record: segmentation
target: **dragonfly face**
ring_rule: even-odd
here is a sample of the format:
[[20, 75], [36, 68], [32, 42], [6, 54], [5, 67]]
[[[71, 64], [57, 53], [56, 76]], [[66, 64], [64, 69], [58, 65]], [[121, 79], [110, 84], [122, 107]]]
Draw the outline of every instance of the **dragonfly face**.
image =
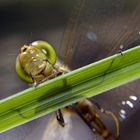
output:
[[[20, 49], [20, 53], [17, 58], [16, 66], [16, 70], [18, 74], [21, 78], [27, 82], [34, 83], [34, 82], [38, 82], [43, 80], [47, 77], [51, 75], [54, 71], [54, 69], [53, 67], [55, 63], [55, 57], [55, 52], [51, 46], [49, 44], [49, 48], [48, 45], [47, 47], [48, 43], [42, 41], [33, 43], [29, 46], [25, 45]], [[53, 57], [54, 57], [54, 58], [50, 58]]]

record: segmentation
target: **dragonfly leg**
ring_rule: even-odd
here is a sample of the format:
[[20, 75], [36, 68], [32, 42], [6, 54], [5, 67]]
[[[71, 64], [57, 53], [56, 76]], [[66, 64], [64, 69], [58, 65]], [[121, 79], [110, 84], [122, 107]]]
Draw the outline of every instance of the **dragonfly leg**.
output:
[[123, 56], [123, 47], [125, 46], [121, 45], [120, 46], [118, 52], [119, 53]]
[[31, 83], [31, 86], [36, 87], [38, 86], [38, 83], [37, 82], [33, 77], [31, 73], [29, 74], [32, 79], [33, 83], [32, 85]]
[[59, 124], [63, 127], [65, 126], [65, 123], [63, 115], [60, 109], [59, 108], [56, 112], [56, 118]]
[[114, 113], [108, 110], [106, 110], [99, 105], [99, 103], [96, 103], [98, 102], [93, 99], [94, 98], [91, 99], [92, 98], [88, 99], [90, 102], [94, 103], [94, 104], [100, 111], [101, 112], [112, 117], [115, 123], [116, 129], [116, 135], [118, 138], [119, 134], [119, 130], [120, 132], [119, 127], [119, 123], [118, 119]]

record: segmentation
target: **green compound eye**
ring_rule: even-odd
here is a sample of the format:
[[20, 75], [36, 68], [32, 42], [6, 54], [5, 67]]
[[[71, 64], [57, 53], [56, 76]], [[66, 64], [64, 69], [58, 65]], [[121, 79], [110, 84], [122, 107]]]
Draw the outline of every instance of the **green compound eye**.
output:
[[20, 65], [19, 57], [19, 55], [16, 60], [16, 71], [20, 78], [26, 82], [29, 83], [33, 83], [33, 80], [31, 76], [26, 73], [23, 69], [21, 63]]
[[[56, 55], [55, 51], [51, 45], [44, 41], [36, 41], [32, 43], [29, 46], [25, 45], [20, 49], [20, 53], [17, 58], [16, 63], [16, 71], [20, 78], [29, 83], [33, 83], [34, 82], [34, 78], [29, 71], [27, 73], [27, 69], [31, 69], [29, 70], [33, 71], [32, 69], [37, 67], [34, 66], [38, 66], [38, 69], [34, 69], [34, 72], [39, 73], [40, 69], [39, 70], [40, 66], [42, 66], [42, 70], [45, 66], [47, 66], [46, 64], [44, 67], [44, 61], [37, 62], [35, 63], [31, 62], [32, 58], [33, 57], [34, 57], [34, 61], [38, 59], [40, 60], [42, 59], [43, 61], [45, 57], [47, 62], [48, 61], [51, 64], [49, 65], [54, 65], [56, 62]], [[37, 76], [41, 76], [39, 75], [34, 75]], [[32, 51], [33, 53], [33, 54], [31, 53]], [[37, 50], [39, 51], [36, 51]], [[37, 52], [34, 52], [35, 51]]]
[[46, 53], [49, 63], [51, 63], [53, 66], [56, 62], [56, 55], [55, 51], [51, 45], [44, 41], [36, 41], [31, 44], [31, 45], [38, 48], [38, 49], [42, 50], [42, 53], [44, 49], [47, 53], [47, 55]]

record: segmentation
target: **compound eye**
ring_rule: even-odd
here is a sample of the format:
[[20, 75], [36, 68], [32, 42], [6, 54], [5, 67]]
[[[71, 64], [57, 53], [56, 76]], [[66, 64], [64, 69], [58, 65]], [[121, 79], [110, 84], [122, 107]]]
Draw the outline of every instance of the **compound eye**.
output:
[[29, 46], [23, 45], [25, 46], [21, 47], [20, 51], [21, 53], [26, 51], [28, 47]]

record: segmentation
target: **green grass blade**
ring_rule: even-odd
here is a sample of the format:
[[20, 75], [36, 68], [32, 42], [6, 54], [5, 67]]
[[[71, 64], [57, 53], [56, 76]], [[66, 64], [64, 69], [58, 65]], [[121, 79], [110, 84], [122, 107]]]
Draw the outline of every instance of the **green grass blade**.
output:
[[35, 87], [30, 88], [0, 101], [0, 132], [3, 132], [7, 130], [17, 126], [44, 115], [54, 111], [60, 108], [75, 102], [81, 99], [97, 95], [111, 89], [131, 81], [140, 78], [140, 46], [135, 47], [126, 51], [122, 55], [119, 53], [115, 55], [94, 63], [73, 71], [69, 73], [51, 80], [45, 82]]

